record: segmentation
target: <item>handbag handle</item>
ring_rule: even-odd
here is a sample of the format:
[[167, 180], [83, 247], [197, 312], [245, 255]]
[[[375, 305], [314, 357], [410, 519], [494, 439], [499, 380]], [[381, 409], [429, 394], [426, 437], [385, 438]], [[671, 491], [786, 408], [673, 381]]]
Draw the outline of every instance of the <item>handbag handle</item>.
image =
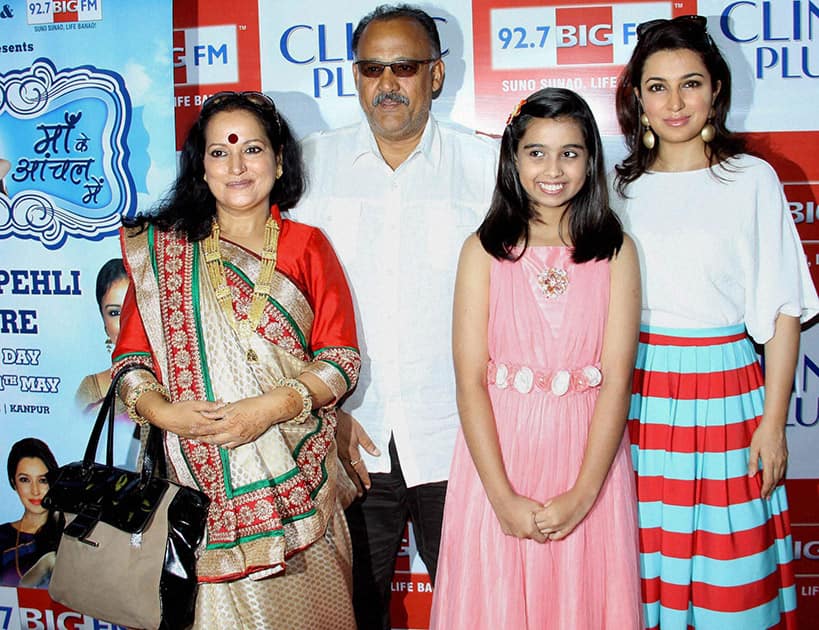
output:
[[[95, 462], [96, 454], [103, 428], [107, 420], [108, 425], [107, 430], [105, 466], [113, 469], [114, 427], [114, 422], [118, 383], [125, 374], [136, 369], [144, 370], [144, 366], [136, 365], [130, 365], [119, 371], [110, 386], [105, 396], [92, 429], [83, 459], [84, 467], [91, 467]], [[157, 463], [164, 470], [164, 458], [160, 456], [159, 447], [161, 443], [159, 429], [149, 424], [149, 431], [144, 449], [142, 453], [141, 474], [143, 483], [147, 483], [153, 475], [154, 469]]]

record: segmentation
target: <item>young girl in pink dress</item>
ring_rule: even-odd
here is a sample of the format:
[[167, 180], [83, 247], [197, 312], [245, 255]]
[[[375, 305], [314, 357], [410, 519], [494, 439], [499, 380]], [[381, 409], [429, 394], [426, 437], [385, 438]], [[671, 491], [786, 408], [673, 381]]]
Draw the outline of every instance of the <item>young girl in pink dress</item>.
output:
[[503, 133], [497, 183], [490, 211], [477, 233], [465, 242], [459, 263], [454, 302], [453, 346], [461, 427], [450, 475], [431, 623], [432, 629], [632, 629], [641, 627], [635, 488], [625, 431], [641, 304], [639, 272], [635, 248], [609, 207], [600, 137], [592, 114], [584, 100], [569, 90], [549, 88], [529, 96], [511, 116]]

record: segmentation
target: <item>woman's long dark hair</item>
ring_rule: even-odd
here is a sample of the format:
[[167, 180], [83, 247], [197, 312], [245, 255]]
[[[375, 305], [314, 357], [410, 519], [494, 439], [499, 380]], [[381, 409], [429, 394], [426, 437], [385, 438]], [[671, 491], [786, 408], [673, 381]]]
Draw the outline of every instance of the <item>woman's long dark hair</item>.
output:
[[121, 279], [128, 280], [128, 276], [122, 258], [114, 258], [107, 261], [100, 269], [97, 275], [95, 288], [96, 298], [100, 312], [102, 312], [102, 301], [106, 293], [115, 282]]
[[[561, 88], [547, 88], [530, 95], [522, 105], [519, 112], [507, 125], [502, 136], [497, 180], [489, 211], [477, 232], [484, 249], [496, 259], [516, 260], [522, 256], [529, 242], [529, 223], [537, 218], [529, 197], [521, 185], [516, 163], [516, 156], [519, 143], [531, 121], [536, 118], [555, 119], [562, 118], [576, 121], [582, 131], [588, 155], [587, 176], [582, 188], [567, 206], [570, 239], [573, 246], [572, 258], [575, 263], [597, 260], [609, 259], [619, 251], [623, 241], [623, 232], [620, 222], [609, 206], [605, 169], [600, 135], [592, 113], [585, 100], [572, 91]], [[516, 254], [514, 249], [522, 243], [524, 247]]]
[[[28, 437], [15, 442], [10, 449], [7, 461], [7, 472], [10, 485], [16, 491], [15, 475], [20, 461], [25, 458], [35, 458], [41, 460], [47, 469], [49, 480], [51, 482], [52, 477], [59, 467], [55, 457], [46, 443], [36, 438]], [[56, 549], [64, 524], [62, 517], [58, 517], [50, 510], [45, 524], [36, 532], [35, 537], [38, 551], [43, 553], [47, 551]]]
[[702, 22], [693, 20], [675, 19], [662, 22], [649, 28], [640, 36], [629, 61], [620, 76], [616, 93], [616, 114], [630, 154], [616, 168], [616, 190], [623, 196], [628, 185], [646, 172], [656, 158], [661, 139], [657, 138], [654, 148], [649, 150], [642, 144], [641, 109], [635, 90], [640, 88], [644, 65], [649, 56], [660, 51], [689, 50], [699, 55], [711, 77], [711, 86], [713, 90], [720, 86], [713, 105], [715, 115], [710, 121], [716, 132], [714, 139], [707, 144], [706, 152], [710, 168], [746, 150], [744, 141], [727, 129], [726, 123], [731, 101], [731, 74], [727, 63]]
[[204, 179], [205, 131], [210, 120], [218, 113], [239, 110], [250, 112], [257, 118], [264, 129], [271, 146], [278, 154], [283, 166], [283, 174], [276, 182], [270, 194], [270, 205], [277, 204], [282, 211], [292, 209], [299, 201], [305, 189], [305, 177], [300, 147], [286, 121], [276, 109], [272, 100], [260, 93], [225, 92], [215, 95], [206, 101], [197, 120], [189, 130], [181, 152], [179, 174], [166, 198], [160, 202], [154, 211], [123, 222], [126, 227], [145, 227], [150, 224], [164, 231], [173, 231], [185, 235], [189, 241], [199, 241], [211, 234], [212, 222], [216, 214], [215, 200]]

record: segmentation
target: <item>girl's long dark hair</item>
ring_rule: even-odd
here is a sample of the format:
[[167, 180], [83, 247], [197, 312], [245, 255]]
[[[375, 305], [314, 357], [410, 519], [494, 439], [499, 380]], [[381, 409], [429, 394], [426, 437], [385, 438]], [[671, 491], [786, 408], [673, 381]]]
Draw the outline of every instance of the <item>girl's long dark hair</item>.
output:
[[270, 194], [270, 205], [277, 204], [283, 212], [296, 206], [305, 189], [305, 177], [300, 147], [286, 121], [276, 109], [271, 99], [259, 93], [243, 93], [233, 92], [219, 94], [206, 101], [197, 120], [189, 130], [181, 152], [178, 176], [169, 193], [158, 205], [153, 212], [141, 214], [134, 219], [122, 221], [125, 226], [143, 228], [151, 224], [164, 231], [174, 231], [183, 235], [190, 241], [200, 241], [211, 233], [213, 219], [216, 215], [215, 200], [204, 180], [205, 131], [211, 118], [220, 112], [241, 110], [249, 112], [257, 118], [264, 129], [271, 146], [279, 153], [283, 168], [283, 174], [276, 182]]
[[658, 137], [654, 149], [646, 149], [641, 140], [643, 132], [640, 121], [641, 108], [634, 88], [640, 89], [644, 65], [649, 56], [658, 51], [689, 50], [699, 55], [710, 75], [712, 89], [720, 88], [714, 100], [714, 116], [710, 121], [716, 132], [714, 139], [708, 143], [706, 151], [710, 168], [746, 150], [743, 139], [728, 130], [726, 123], [731, 101], [731, 76], [729, 66], [703, 24], [695, 20], [676, 19], [663, 22], [648, 29], [640, 36], [629, 61], [620, 76], [616, 93], [616, 114], [630, 154], [616, 168], [615, 189], [624, 197], [628, 185], [646, 172], [656, 158], [661, 141]]
[[[573, 247], [572, 258], [575, 263], [612, 258], [619, 250], [623, 241], [623, 232], [619, 220], [609, 206], [601, 139], [594, 117], [587, 103], [577, 93], [561, 88], [547, 88], [530, 95], [522, 105], [519, 112], [507, 125], [502, 136], [497, 180], [490, 208], [477, 233], [485, 250], [496, 259], [516, 260], [523, 255], [529, 240], [529, 223], [538, 217], [532, 208], [531, 201], [521, 184], [516, 165], [516, 156], [519, 143], [531, 121], [536, 118], [556, 119], [563, 118], [576, 121], [582, 130], [588, 156], [586, 181], [578, 193], [569, 203], [565, 211], [569, 213], [569, 235]], [[522, 248], [516, 252], [515, 248], [522, 243]]]

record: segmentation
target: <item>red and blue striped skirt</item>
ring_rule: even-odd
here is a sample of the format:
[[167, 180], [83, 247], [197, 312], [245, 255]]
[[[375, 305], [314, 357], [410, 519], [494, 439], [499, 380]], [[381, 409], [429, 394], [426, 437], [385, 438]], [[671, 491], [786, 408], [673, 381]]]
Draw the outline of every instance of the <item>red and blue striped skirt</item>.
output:
[[763, 379], [755, 350], [741, 325], [710, 329], [670, 329], [644, 326], [641, 330], [631, 404], [629, 425], [639, 501], [641, 574], [646, 627], [666, 629], [729, 629], [795, 628], [796, 591], [791, 563], [793, 550], [785, 489], [780, 484], [769, 501], [761, 498], [761, 473], [750, 479], [747, 474], [750, 440], [762, 417], [764, 396]]

